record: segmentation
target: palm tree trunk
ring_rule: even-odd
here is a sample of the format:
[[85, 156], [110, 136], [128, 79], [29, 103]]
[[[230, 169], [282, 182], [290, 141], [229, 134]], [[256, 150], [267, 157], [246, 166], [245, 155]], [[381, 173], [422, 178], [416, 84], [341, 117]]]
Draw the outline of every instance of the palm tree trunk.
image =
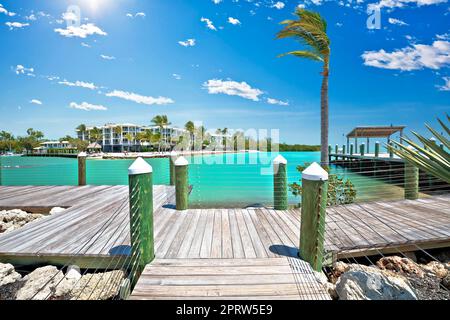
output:
[[323, 80], [321, 90], [321, 164], [324, 166], [328, 166], [329, 162], [328, 145], [329, 117], [328, 102], [328, 79], [329, 75], [328, 66], [328, 59], [325, 59], [325, 62], [323, 76]]

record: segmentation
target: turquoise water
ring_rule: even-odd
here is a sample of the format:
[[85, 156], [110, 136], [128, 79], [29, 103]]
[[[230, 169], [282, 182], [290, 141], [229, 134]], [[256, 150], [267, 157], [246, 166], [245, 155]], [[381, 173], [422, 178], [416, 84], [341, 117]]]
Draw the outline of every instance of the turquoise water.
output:
[[[266, 153], [242, 153], [240, 154], [210, 155], [189, 157], [189, 181], [193, 188], [190, 198], [191, 207], [241, 207], [260, 204], [272, 205], [273, 192], [272, 161], [278, 154]], [[77, 160], [68, 158], [36, 157], [1, 157], [2, 164], [1, 181], [2, 185], [77, 185]], [[94, 185], [126, 185], [128, 181], [127, 170], [134, 160], [87, 160], [87, 183]], [[289, 183], [298, 181], [301, 176], [296, 167], [307, 162], [320, 161], [320, 152], [283, 152], [282, 155], [288, 160], [288, 177]], [[350, 178], [361, 189], [358, 193], [358, 198], [363, 199], [369, 196], [376, 196], [376, 190], [385, 190], [389, 186], [377, 180], [351, 173], [335, 168], [335, 170]], [[165, 158], [146, 159], [153, 167], [154, 184], [169, 184], [169, 160]], [[288, 200], [292, 204], [299, 202], [291, 193]]]

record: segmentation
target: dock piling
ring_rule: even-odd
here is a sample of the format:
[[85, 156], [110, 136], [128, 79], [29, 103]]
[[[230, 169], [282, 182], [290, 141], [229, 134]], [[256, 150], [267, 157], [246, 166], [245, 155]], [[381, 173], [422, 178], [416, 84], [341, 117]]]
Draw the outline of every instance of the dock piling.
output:
[[175, 170], [175, 178], [176, 200], [176, 210], [188, 210], [188, 194], [189, 190], [188, 181], [188, 162], [185, 158], [181, 156], [174, 162]]
[[380, 142], [378, 141], [376, 141], [375, 146], [375, 157], [378, 158], [379, 156], [380, 146]]
[[323, 264], [325, 223], [327, 201], [328, 181], [328, 174], [318, 163], [314, 163], [302, 172], [302, 183], [303, 189], [302, 194], [301, 211], [300, 252], [301, 258], [310, 263], [313, 269], [317, 271], [321, 270]]
[[85, 186], [86, 184], [86, 162], [87, 154], [84, 152], [80, 152], [82, 153], [79, 153], [77, 158], [78, 160], [78, 185], [81, 186]]
[[130, 219], [131, 259], [137, 258], [137, 267], [136, 274], [132, 275], [133, 280], [132, 287], [139, 277], [140, 273], [144, 270], [145, 266], [153, 260], [155, 256], [154, 245], [153, 220], [153, 195], [152, 166], [139, 156], [128, 169], [129, 179], [129, 195]]
[[363, 156], [365, 155], [365, 146], [363, 142], [360, 146], [360, 155]]
[[169, 162], [170, 180], [170, 185], [174, 186], [175, 184], [175, 166], [174, 164], [177, 158], [178, 158], [178, 154], [176, 152], [172, 151], [170, 155]]
[[352, 144], [350, 144], [350, 155], [352, 156], [354, 152], [354, 145]]
[[411, 200], [415, 200], [418, 199], [419, 195], [419, 169], [415, 166], [409, 163], [410, 162], [405, 162], [404, 169], [404, 191], [405, 199]]
[[274, 176], [273, 180], [274, 186], [274, 210], [288, 210], [288, 196], [287, 173], [287, 160], [283, 156], [279, 155], [273, 160]]

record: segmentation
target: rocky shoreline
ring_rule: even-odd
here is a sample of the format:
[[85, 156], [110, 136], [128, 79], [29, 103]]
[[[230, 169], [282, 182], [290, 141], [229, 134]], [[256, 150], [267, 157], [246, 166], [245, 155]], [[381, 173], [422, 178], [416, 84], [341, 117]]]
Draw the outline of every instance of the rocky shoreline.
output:
[[40, 214], [29, 213], [19, 209], [5, 210], [0, 211], [0, 234], [10, 232], [16, 230], [33, 221], [44, 218], [49, 215], [50, 215], [66, 210], [63, 208], [56, 207], [51, 209], [48, 215]]
[[101, 273], [81, 273], [78, 267], [74, 266], [68, 267], [65, 271], [61, 270], [54, 266], [47, 266], [38, 268], [27, 274], [23, 275], [16, 271], [13, 265], [0, 263], [0, 300], [107, 300], [115, 298], [118, 296], [122, 283], [125, 278], [125, 272], [117, 270]]
[[328, 273], [328, 282], [321, 280], [322, 284], [325, 285], [332, 298], [338, 300], [450, 300], [450, 251], [445, 251], [440, 256], [440, 261], [432, 261], [425, 264], [418, 263], [409, 258], [396, 256], [389, 256], [379, 259], [374, 266], [367, 266], [362, 264], [338, 262]]

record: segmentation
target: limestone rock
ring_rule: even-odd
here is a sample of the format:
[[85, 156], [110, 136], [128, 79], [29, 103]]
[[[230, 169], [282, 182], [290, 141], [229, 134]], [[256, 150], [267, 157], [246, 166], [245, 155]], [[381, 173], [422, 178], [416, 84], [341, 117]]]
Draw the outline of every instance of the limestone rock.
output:
[[337, 299], [338, 297], [336, 291], [336, 287], [334, 283], [329, 282], [327, 276], [322, 272], [318, 272], [314, 271], [316, 278], [320, 284], [322, 284], [329, 294], [333, 299]]
[[446, 277], [442, 279], [442, 284], [446, 289], [450, 290], [450, 272]]
[[376, 268], [362, 266], [359, 269], [353, 268], [342, 274], [336, 284], [336, 292], [341, 300], [417, 300], [417, 296], [411, 287], [407, 279], [403, 276], [391, 274]]
[[19, 209], [14, 209], [12, 210], [4, 210], [0, 211], [0, 233], [4, 233], [13, 231], [20, 228], [26, 224], [35, 220], [43, 217], [43, 215], [37, 214], [31, 214], [26, 212]]
[[79, 267], [75, 265], [72, 265], [68, 267], [65, 276], [66, 279], [72, 279], [77, 281], [82, 277], [81, 274], [80, 269]]
[[14, 267], [10, 264], [4, 264], [0, 263], [0, 300], [11, 300], [15, 299], [16, 294], [19, 289], [21, 285], [20, 281], [23, 277], [15, 271]]
[[420, 277], [423, 277], [423, 272], [418, 264], [408, 258], [404, 258], [397, 256], [391, 256], [387, 257], [382, 257], [377, 263], [377, 265], [380, 269], [393, 271], [402, 274], [414, 274]]
[[89, 274], [83, 275], [76, 285], [74, 289], [71, 293], [71, 299], [76, 300], [106, 300], [111, 299], [115, 297], [119, 294], [120, 286], [125, 276], [124, 272], [119, 270], [103, 273]]
[[17, 300], [43, 300], [47, 299], [51, 300], [62, 299], [69, 293], [72, 287], [71, 282], [66, 280], [63, 273], [54, 266], [46, 266], [34, 270], [34, 271], [27, 275], [23, 278], [24, 284], [17, 294]]
[[59, 207], [55, 207], [51, 209], [49, 213], [51, 215], [62, 212], [66, 210], [67, 209]]
[[436, 261], [433, 261], [422, 267], [424, 268], [423, 269], [436, 276], [437, 278], [442, 279], [446, 277], [449, 273], [450, 268], [450, 264], [446, 264], [440, 263]]

